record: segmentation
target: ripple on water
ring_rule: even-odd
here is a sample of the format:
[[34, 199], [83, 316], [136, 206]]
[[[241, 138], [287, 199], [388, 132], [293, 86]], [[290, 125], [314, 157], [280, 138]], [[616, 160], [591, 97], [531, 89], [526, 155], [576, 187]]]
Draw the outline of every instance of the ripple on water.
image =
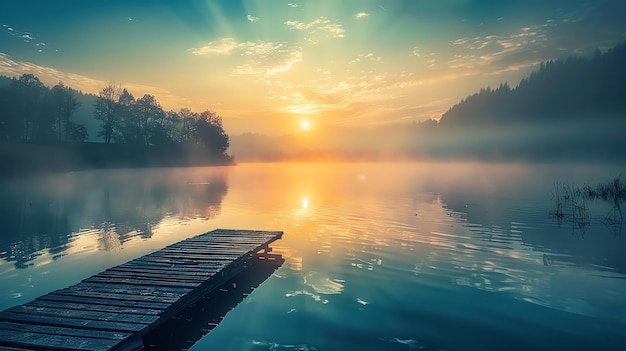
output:
[[282, 351], [318, 351], [317, 347], [307, 344], [298, 344], [294, 345], [284, 344], [278, 344], [280, 343], [252, 340], [253, 350], [259, 350]]
[[341, 294], [344, 289], [343, 280], [337, 279], [331, 279], [320, 273], [316, 272], [309, 272], [304, 278], [304, 284], [310, 286], [313, 290], [319, 294]]

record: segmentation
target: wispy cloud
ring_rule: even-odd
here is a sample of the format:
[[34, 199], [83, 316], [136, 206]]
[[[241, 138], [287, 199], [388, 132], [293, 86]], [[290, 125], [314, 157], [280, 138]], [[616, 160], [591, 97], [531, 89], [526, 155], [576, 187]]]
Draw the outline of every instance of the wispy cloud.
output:
[[[61, 71], [54, 68], [39, 65], [28, 62], [19, 61], [15, 61], [5, 54], [0, 52], [0, 74], [10, 77], [18, 77], [24, 74], [32, 74], [38, 77], [46, 86], [52, 86], [60, 82], [75, 89], [83, 91], [85, 93], [98, 94], [100, 90], [111, 82], [91, 78], [83, 75]], [[163, 106], [173, 108], [177, 108], [181, 106], [187, 106], [191, 103], [188, 99], [178, 96], [163, 88], [133, 83], [123, 83], [122, 86], [126, 87], [131, 92], [137, 95], [150, 94], [156, 96]]]
[[257, 78], [266, 80], [280, 73], [292, 70], [295, 64], [303, 61], [302, 54], [300, 51], [292, 50], [278, 50], [271, 53], [273, 54], [255, 56], [251, 61], [238, 66], [232, 71], [236, 74], [252, 76]]
[[[11, 26], [7, 24], [3, 24], [2, 27], [5, 32], [6, 33], [11, 36], [21, 40], [25, 43], [32, 44], [39, 47], [41, 46], [45, 46], [45, 43], [39, 40], [38, 41], [38, 36], [30, 32], [18, 30]], [[44, 50], [39, 49], [40, 52]]]
[[549, 19], [539, 24], [529, 24], [509, 33], [501, 33], [489, 35], [459, 38], [449, 43], [455, 54], [447, 59], [447, 67], [442, 64], [440, 68], [446, 68], [465, 74], [497, 74], [531, 68], [539, 64], [540, 62], [575, 54], [581, 55], [588, 55], [594, 48], [599, 47], [603, 49], [614, 46], [616, 42], [606, 40], [607, 36], [603, 28], [599, 28], [598, 23], [587, 18], [589, 13], [566, 13], [560, 18]]
[[477, 70], [481, 73], [499, 73], [507, 71], [513, 71], [534, 66], [543, 60], [551, 58], [555, 53], [549, 49], [551, 23], [547, 22], [543, 24], [523, 27], [516, 32], [506, 35], [495, 35], [479, 36], [468, 38], [460, 38], [450, 42], [450, 46], [457, 47], [456, 53], [448, 60], [448, 68], [454, 70]]
[[350, 63], [355, 63], [365, 61], [371, 61], [378, 62], [382, 61], [382, 58], [370, 52], [371, 53], [363, 54], [358, 54], [356, 58], [350, 61]]
[[250, 22], [254, 23], [260, 20], [260, 19], [261, 18], [257, 17], [251, 15], [247, 15], [247, 20]]
[[315, 20], [310, 22], [292, 21], [287, 21], [283, 23], [292, 29], [299, 30], [306, 30], [310, 34], [323, 33], [330, 37], [335, 38], [345, 38], [345, 31], [341, 24], [332, 22], [331, 20], [323, 16]]
[[288, 3], [288, 6], [294, 8], [300, 7], [300, 5], [296, 3]]
[[243, 58], [245, 62], [238, 61], [231, 71], [236, 74], [253, 76], [259, 78], [265, 79], [274, 75], [291, 70], [295, 65], [303, 60], [301, 49], [285, 42], [278, 42], [256, 41], [238, 42], [232, 38], [224, 38], [211, 42], [201, 47], [187, 50], [197, 56], [224, 55], [231, 55]]
[[188, 51], [197, 56], [201, 56], [214, 54], [225, 55], [229, 55], [233, 50], [237, 48], [239, 44], [232, 38], [222, 38], [218, 40], [210, 42], [200, 47], [188, 49]]
[[368, 13], [362, 12], [357, 13], [355, 16], [358, 20], [359, 19], [365, 18], [371, 15]]
[[86, 77], [81, 75], [65, 72], [52, 68], [38, 65], [28, 62], [21, 62], [12, 60], [8, 55], [0, 52], [0, 74], [11, 77], [18, 77], [24, 74], [32, 74], [40, 78], [43, 83], [47, 85], [53, 85], [61, 81], [67, 85], [84, 91], [90, 93], [96, 93], [106, 85], [106, 82]]

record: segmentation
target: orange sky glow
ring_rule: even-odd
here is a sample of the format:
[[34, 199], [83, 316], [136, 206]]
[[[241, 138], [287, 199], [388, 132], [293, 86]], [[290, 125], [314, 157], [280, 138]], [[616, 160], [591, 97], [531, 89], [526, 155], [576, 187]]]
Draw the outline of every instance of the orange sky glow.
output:
[[0, 16], [0, 74], [13, 77], [26, 73], [36, 74], [47, 86], [61, 81], [81, 91], [95, 94], [111, 81], [120, 84], [136, 96], [153, 93], [165, 109], [213, 110], [223, 117], [225, 130], [230, 134], [253, 133], [276, 135], [299, 132], [320, 126], [370, 127], [384, 124], [417, 122], [429, 119], [439, 119], [448, 108], [481, 88], [507, 82], [512, 86], [539, 66], [540, 62], [573, 54], [587, 54], [597, 47], [605, 49], [625, 39], [626, 27], [614, 14], [615, 1], [598, 1], [592, 6], [582, 1], [510, 2], [506, 5], [471, 0], [430, 3], [404, 0], [378, 1], [247, 1], [123, 2], [70, 2], [57, 6], [44, 1], [31, 0], [10, 5]]

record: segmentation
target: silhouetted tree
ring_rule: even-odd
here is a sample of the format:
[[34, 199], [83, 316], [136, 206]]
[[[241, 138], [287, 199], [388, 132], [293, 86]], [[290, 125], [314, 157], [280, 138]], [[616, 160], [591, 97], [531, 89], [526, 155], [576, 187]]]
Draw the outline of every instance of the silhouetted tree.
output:
[[[74, 90], [69, 87], [67, 87], [61, 82], [60, 82], [52, 88], [52, 93], [54, 100], [54, 108], [56, 115], [56, 127], [58, 135], [58, 140], [70, 141], [85, 140], [87, 136], [83, 139], [81, 135], [82, 131], [76, 130], [80, 127], [70, 121], [71, 116], [77, 111], [80, 104], [74, 97]], [[83, 129], [85, 133], [87, 132], [83, 125]]]
[[118, 106], [117, 106], [120, 119], [120, 127], [118, 132], [114, 136], [115, 141], [120, 143], [137, 144], [141, 144], [141, 128], [137, 116], [136, 101], [133, 95], [124, 88], [122, 91], [118, 100]]
[[22, 140], [24, 131], [23, 132], [24, 124], [21, 111], [20, 112], [16, 89], [15, 78], [9, 85], [0, 89], [0, 104], [1, 108], [0, 119], [0, 139], [5, 140]]
[[211, 155], [215, 156], [224, 155], [229, 146], [229, 136], [223, 131], [222, 120], [215, 112], [207, 110], [201, 113], [196, 121], [196, 144], [207, 150]]
[[164, 113], [156, 99], [153, 95], [145, 94], [144, 96], [136, 101], [137, 110], [139, 119], [139, 123], [142, 135], [142, 140], [144, 145], [150, 145], [150, 140], [153, 132], [157, 125], [161, 125], [161, 121], [164, 117]]
[[106, 144], [111, 143], [114, 132], [120, 129], [120, 123], [118, 102], [121, 92], [121, 87], [111, 84], [101, 90], [95, 104], [94, 113], [95, 118], [100, 121], [102, 130], [98, 134], [98, 136], [103, 137]]
[[38, 78], [31, 74], [24, 74], [11, 84], [11, 88], [14, 89], [17, 106], [17, 113], [21, 116], [22, 132], [20, 139], [23, 140], [31, 140], [36, 133], [37, 121], [41, 112], [41, 102], [46, 88], [45, 87]]
[[195, 121], [199, 118], [198, 114], [194, 112], [187, 108], [182, 108], [178, 114], [180, 118], [179, 127], [179, 131], [177, 141], [182, 143], [186, 143], [190, 142], [195, 131], [196, 122]]

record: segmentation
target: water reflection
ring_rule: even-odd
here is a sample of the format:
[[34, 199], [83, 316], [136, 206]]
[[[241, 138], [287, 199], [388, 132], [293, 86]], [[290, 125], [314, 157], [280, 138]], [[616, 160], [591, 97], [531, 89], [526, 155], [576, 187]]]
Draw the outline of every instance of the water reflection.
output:
[[[245, 303], [240, 304], [194, 349], [263, 350], [290, 346], [324, 350], [359, 349], [403, 350], [412, 347], [440, 349], [508, 349], [512, 341], [529, 349], [546, 348], [544, 340], [554, 340], [554, 348], [588, 346], [592, 349], [608, 349], [618, 337], [623, 340], [626, 312], [623, 297], [626, 292], [626, 242], [601, 223], [592, 220], [584, 236], [573, 233], [568, 225], [560, 226], [549, 214], [555, 205], [549, 194], [555, 179], [572, 178], [566, 180], [578, 184], [600, 180], [619, 171], [609, 167], [472, 164], [242, 164], [227, 172], [208, 175], [194, 172], [163, 175], [133, 171], [122, 172], [132, 178], [103, 176], [97, 171], [89, 177], [74, 178], [79, 184], [67, 189], [64, 182], [42, 184], [55, 206], [44, 228], [56, 223], [66, 237], [54, 238], [58, 254], [70, 256], [54, 262], [57, 270], [74, 269], [73, 262], [89, 262], [93, 256], [117, 257], [128, 253], [132, 238], [153, 237], [144, 246], [152, 245], [165, 231], [180, 233], [193, 225], [193, 218], [212, 218], [210, 226], [229, 228], [283, 230], [286, 234], [272, 246], [286, 261]], [[51, 247], [50, 235], [33, 238], [19, 224], [19, 218], [29, 211], [28, 187], [22, 187], [18, 197], [2, 195], [20, 209], [2, 219], [15, 221], [11, 226], [22, 237], [2, 243], [3, 254], [23, 257], [22, 264], [45, 261], [33, 247]], [[25, 278], [32, 271], [33, 280], [54, 276], [52, 268], [15, 271], [5, 270], [5, 276], [21, 274], [19, 280], [8, 277], [5, 281], [23, 285], [4, 294], [27, 292]], [[73, 258], [74, 249], [97, 249], [98, 244], [111, 250]], [[47, 199], [40, 199], [32, 205], [42, 212]], [[96, 232], [102, 243], [81, 239]], [[170, 243], [183, 239], [172, 235]], [[198, 227], [196, 233], [212, 228]]]
[[26, 268], [33, 265], [33, 261], [45, 251], [55, 259], [65, 255], [74, 241], [83, 234], [97, 234], [97, 250], [109, 251], [120, 249], [127, 242], [135, 238], [150, 239], [165, 217], [172, 217], [184, 222], [192, 218], [211, 219], [220, 214], [222, 202], [228, 191], [228, 169], [203, 169], [182, 170], [115, 170], [72, 173], [0, 184], [0, 221], [5, 235], [0, 236], [0, 258], [15, 263], [15, 268]]
[[[268, 296], [253, 307], [241, 306], [231, 323], [220, 324], [220, 334], [210, 335], [194, 349], [271, 349], [271, 345], [309, 345], [318, 349], [404, 349], [413, 346], [464, 350], [471, 339], [488, 349], [503, 349], [512, 340], [526, 340], [527, 344], [537, 346], [549, 335], [559, 340], [573, 334], [581, 337], [565, 344], [573, 347], [581, 341], [598, 340], [599, 331], [585, 329], [591, 320], [609, 337], [598, 345], [610, 345], [626, 321], [626, 311], [621, 298], [626, 291], [622, 254], [625, 244], [606, 232], [601, 223], [592, 224], [586, 237], [572, 236], [569, 228], [559, 228], [549, 215], [553, 203], [549, 196], [551, 181], [571, 172], [564, 168], [522, 165], [443, 164], [377, 165], [350, 164], [344, 165], [244, 165], [238, 175], [228, 201], [257, 204], [256, 211], [271, 214], [286, 235], [274, 247], [287, 261], [275, 276], [282, 278], [265, 287]], [[247, 176], [258, 180], [257, 186], [239, 190], [239, 184], [248, 184]], [[260, 177], [274, 168], [275, 177]], [[554, 321], [554, 326], [545, 325], [544, 320]], [[605, 171], [591, 170], [603, 175]]]

